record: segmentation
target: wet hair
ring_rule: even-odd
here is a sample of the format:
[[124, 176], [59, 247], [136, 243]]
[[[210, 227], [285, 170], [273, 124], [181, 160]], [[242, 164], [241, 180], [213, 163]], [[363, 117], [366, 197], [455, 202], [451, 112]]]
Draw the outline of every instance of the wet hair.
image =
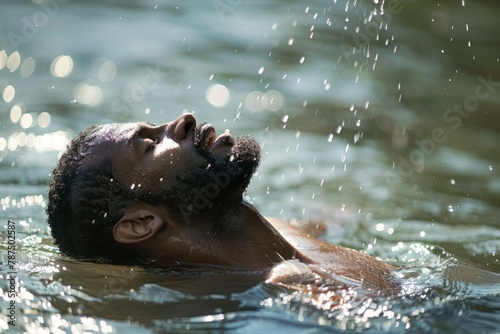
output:
[[46, 210], [52, 235], [61, 252], [73, 258], [115, 263], [134, 262], [133, 249], [116, 241], [113, 236], [113, 227], [123, 215], [126, 206], [131, 197], [129, 193], [113, 178], [111, 162], [107, 155], [100, 155], [99, 163], [93, 163], [89, 166], [83, 166], [83, 159], [92, 153], [92, 149], [96, 144], [97, 132], [100, 128], [99, 124], [88, 128], [76, 136], [60, 159], [58, 164], [52, 173], [53, 178], [50, 184], [48, 195], [48, 204]]

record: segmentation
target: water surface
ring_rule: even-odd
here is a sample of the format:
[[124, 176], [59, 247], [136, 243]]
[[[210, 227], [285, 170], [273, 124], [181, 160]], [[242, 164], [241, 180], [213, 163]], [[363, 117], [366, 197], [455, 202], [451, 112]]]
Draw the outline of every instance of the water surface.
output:
[[[197, 3], [177, 1], [2, 1], [0, 8], [0, 164], [2, 296], [0, 332], [125, 333], [153, 333], [199, 331], [250, 333], [255, 332], [498, 333], [500, 308], [500, 260], [500, 150], [500, 101], [499, 4], [494, 1], [458, 1], [437, 3], [430, 1], [216, 1]], [[323, 239], [370, 254], [399, 267], [397, 274], [404, 279], [404, 293], [390, 298], [360, 298], [360, 302], [336, 311], [313, 302], [309, 296], [284, 291], [262, 283], [261, 273], [150, 271], [138, 268], [80, 263], [60, 256], [50, 237], [45, 214], [49, 174], [71, 136], [91, 124], [101, 122], [144, 121], [159, 123], [171, 120], [186, 110], [215, 125], [219, 133], [228, 128], [235, 134], [253, 134], [264, 147], [265, 157], [246, 195], [264, 214], [294, 221], [319, 220], [328, 228]], [[16, 225], [16, 330], [8, 329], [8, 273], [8, 219]]]

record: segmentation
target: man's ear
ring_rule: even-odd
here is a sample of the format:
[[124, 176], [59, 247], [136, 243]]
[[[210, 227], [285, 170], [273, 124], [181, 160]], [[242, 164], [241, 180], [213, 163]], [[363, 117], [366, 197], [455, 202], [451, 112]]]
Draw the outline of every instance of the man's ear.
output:
[[140, 209], [138, 208], [131, 211], [127, 212], [113, 228], [113, 235], [115, 240], [124, 244], [136, 244], [144, 242], [154, 237], [160, 231], [164, 224], [164, 220], [158, 215], [146, 209]]

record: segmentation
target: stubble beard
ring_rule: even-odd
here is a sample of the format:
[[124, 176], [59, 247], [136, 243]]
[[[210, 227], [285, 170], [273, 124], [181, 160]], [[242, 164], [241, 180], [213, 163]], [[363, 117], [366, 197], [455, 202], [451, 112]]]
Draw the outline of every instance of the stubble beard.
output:
[[145, 201], [154, 205], [164, 205], [170, 214], [181, 217], [188, 223], [196, 216], [200, 215], [216, 207], [226, 199], [231, 197], [242, 198], [260, 162], [261, 152], [260, 144], [253, 138], [248, 136], [236, 137], [229, 155], [217, 160], [212, 153], [202, 148], [194, 147], [205, 159], [201, 164], [185, 170], [182, 175], [178, 175], [174, 184], [165, 184], [159, 194], [145, 194]]

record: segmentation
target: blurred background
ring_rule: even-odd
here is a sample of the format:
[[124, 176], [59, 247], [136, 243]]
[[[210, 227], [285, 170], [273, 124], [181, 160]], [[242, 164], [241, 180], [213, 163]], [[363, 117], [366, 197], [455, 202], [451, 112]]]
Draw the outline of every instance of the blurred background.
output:
[[[1, 263], [6, 267], [8, 219], [16, 223], [17, 250], [17, 321], [25, 332], [122, 332], [128, 330], [158, 332], [217, 329], [234, 332], [324, 330], [378, 330], [399, 333], [408, 330], [442, 333], [498, 333], [499, 283], [485, 287], [440, 281], [448, 264], [459, 263], [491, 273], [500, 273], [500, 49], [500, 4], [495, 1], [360, 0], [268, 1], [218, 0], [201, 2], [153, 1], [3, 0], [0, 6], [0, 147]], [[229, 128], [233, 134], [251, 134], [263, 145], [264, 158], [246, 196], [264, 215], [280, 217], [294, 222], [321, 221], [326, 225], [325, 240], [366, 252], [398, 266], [415, 290], [435, 287], [414, 295], [411, 303], [383, 301], [397, 316], [374, 320], [355, 308], [345, 317], [313, 308], [297, 296], [297, 304], [276, 301], [284, 297], [262, 285], [251, 287], [246, 278], [192, 278], [146, 273], [118, 267], [107, 268], [61, 259], [50, 238], [45, 213], [48, 180], [60, 154], [74, 135], [93, 123], [141, 121], [160, 123], [171, 120], [184, 112], [193, 112], [198, 120], [213, 123], [219, 133]], [[0, 331], [7, 331], [7, 310], [1, 308]], [[6, 304], [8, 286], [0, 285]]]

